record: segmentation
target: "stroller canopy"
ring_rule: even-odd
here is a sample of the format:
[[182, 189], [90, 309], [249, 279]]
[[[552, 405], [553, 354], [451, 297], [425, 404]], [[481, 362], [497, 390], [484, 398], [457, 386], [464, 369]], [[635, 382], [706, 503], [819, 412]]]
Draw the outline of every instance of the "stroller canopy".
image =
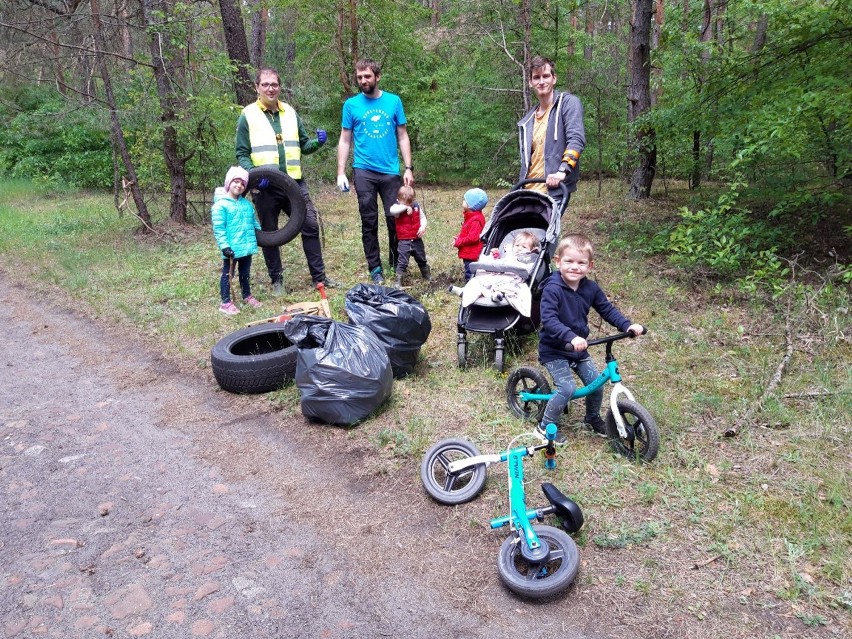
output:
[[551, 197], [541, 192], [524, 189], [518, 189], [509, 192], [505, 195], [495, 204], [490, 217], [486, 223], [480, 236], [488, 245], [488, 239], [495, 228], [499, 228], [502, 237], [511, 230], [526, 228], [539, 228], [545, 230], [545, 243], [550, 247], [558, 239], [561, 229], [560, 221], [563, 207], [559, 206]]

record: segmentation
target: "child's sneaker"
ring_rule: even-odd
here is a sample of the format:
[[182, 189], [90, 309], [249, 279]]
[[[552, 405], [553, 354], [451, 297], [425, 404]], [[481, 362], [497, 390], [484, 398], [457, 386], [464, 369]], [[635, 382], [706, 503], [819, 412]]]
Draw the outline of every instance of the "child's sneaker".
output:
[[220, 305], [219, 311], [227, 315], [236, 315], [240, 313], [239, 309], [230, 301]]
[[[535, 430], [535, 434], [544, 442], [548, 441], [546, 434], [546, 426], [543, 422], [537, 426]], [[558, 429], [554, 441], [557, 444], [564, 444], [568, 441], [565, 433]]]
[[591, 419], [587, 419], [584, 425], [587, 429], [592, 431], [596, 434], [601, 437], [607, 437], [606, 428], [604, 420], [600, 416], [596, 416]]
[[253, 295], [251, 295], [243, 299], [243, 302], [250, 305], [255, 308], [259, 308], [262, 307], [262, 303], [257, 300]]

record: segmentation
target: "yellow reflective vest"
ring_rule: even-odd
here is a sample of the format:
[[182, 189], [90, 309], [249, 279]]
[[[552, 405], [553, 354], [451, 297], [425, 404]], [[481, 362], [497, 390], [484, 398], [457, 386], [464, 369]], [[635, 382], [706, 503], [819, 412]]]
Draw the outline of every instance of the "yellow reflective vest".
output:
[[288, 105], [279, 101], [279, 117], [281, 128], [281, 135], [276, 134], [271, 122], [264, 111], [257, 102], [246, 106], [243, 110], [249, 130], [249, 135], [251, 147], [251, 161], [254, 166], [273, 165], [280, 167], [279, 145], [283, 147], [287, 173], [294, 179], [301, 179], [302, 175], [301, 166], [301, 150], [299, 140], [298, 122], [296, 112]]

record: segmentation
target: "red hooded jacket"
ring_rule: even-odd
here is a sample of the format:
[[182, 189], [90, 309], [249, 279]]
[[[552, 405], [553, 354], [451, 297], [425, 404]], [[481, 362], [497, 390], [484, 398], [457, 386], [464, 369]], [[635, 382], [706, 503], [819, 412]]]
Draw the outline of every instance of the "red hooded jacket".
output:
[[464, 210], [464, 220], [459, 235], [454, 239], [454, 245], [458, 250], [458, 258], [465, 260], [476, 260], [480, 255], [483, 247], [480, 236], [485, 224], [485, 219], [482, 211]]

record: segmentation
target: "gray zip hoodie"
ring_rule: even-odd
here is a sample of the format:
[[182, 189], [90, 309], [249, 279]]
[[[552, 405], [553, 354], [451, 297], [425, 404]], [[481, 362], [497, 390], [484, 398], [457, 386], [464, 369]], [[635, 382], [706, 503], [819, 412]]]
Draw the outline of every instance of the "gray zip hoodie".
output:
[[[569, 193], [575, 192], [580, 169], [579, 158], [585, 146], [585, 136], [583, 118], [583, 108], [579, 99], [571, 93], [554, 91], [554, 105], [548, 116], [544, 153], [545, 177], [560, 170], [560, 166], [570, 169], [572, 155], [566, 152], [573, 151], [577, 154], [576, 165], [568, 173], [565, 182]], [[518, 123], [520, 156], [521, 164], [519, 181], [526, 179], [529, 170], [535, 113], [538, 105], [526, 114]], [[549, 190], [551, 197], [559, 196], [560, 190]]]

